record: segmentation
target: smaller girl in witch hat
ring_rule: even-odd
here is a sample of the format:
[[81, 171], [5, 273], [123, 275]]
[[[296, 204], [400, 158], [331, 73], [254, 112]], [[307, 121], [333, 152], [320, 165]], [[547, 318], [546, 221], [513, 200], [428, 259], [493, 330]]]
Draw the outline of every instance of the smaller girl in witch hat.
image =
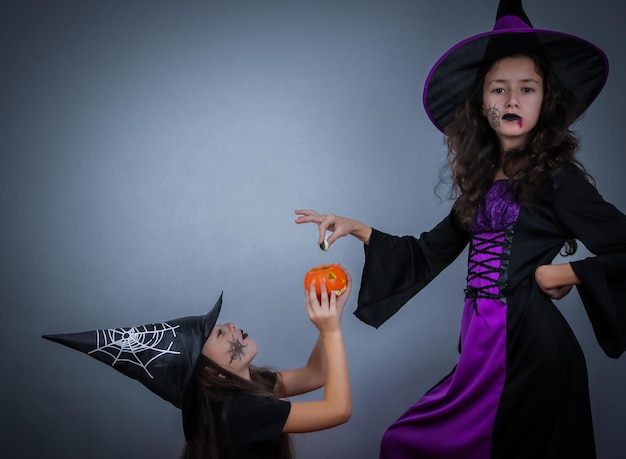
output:
[[[349, 233], [365, 243], [366, 253], [356, 316], [367, 324], [379, 327], [469, 247], [464, 307], [461, 323], [458, 364], [448, 374], [390, 426], [381, 440], [380, 458], [395, 459], [592, 459], [596, 457], [586, 366], [583, 352], [573, 333], [552, 300], [564, 297], [576, 285], [600, 345], [607, 355], [617, 359], [626, 349], [626, 216], [601, 197], [576, 156], [578, 141], [570, 128], [597, 96], [606, 81], [608, 66], [604, 52], [583, 39], [558, 32], [533, 28], [518, 1], [501, 0], [494, 30], [465, 39], [445, 53], [429, 73], [424, 90], [424, 105], [431, 120], [447, 137], [449, 170], [456, 199], [448, 216], [435, 227], [417, 237], [388, 235], [353, 219], [298, 209], [296, 223], [317, 223], [320, 244], [330, 230], [327, 246]], [[561, 250], [573, 254], [578, 239], [595, 255], [580, 261], [552, 264]]]
[[[348, 273], [347, 289], [338, 298], [333, 290], [328, 296], [324, 283], [319, 300], [314, 285], [304, 294], [308, 317], [318, 329], [320, 334], [306, 365], [301, 368], [276, 372], [251, 366], [256, 350], [256, 343], [232, 323], [216, 325], [204, 344], [193, 378], [186, 390], [183, 408], [183, 425], [187, 442], [181, 459], [202, 459], [206, 458], [227, 459], [288, 459], [293, 457], [289, 434], [317, 431], [333, 427], [348, 421], [351, 413], [351, 397], [346, 356], [341, 332], [340, 319], [351, 290], [351, 279]], [[324, 400], [311, 402], [288, 402], [285, 398], [309, 392], [325, 385]]]
[[[301, 368], [276, 372], [269, 369], [256, 367], [252, 363], [258, 349], [257, 344], [248, 334], [231, 323], [216, 324], [222, 305], [222, 295], [207, 315], [181, 318], [157, 324], [59, 335], [47, 335], [43, 337], [86, 353], [145, 385], [149, 389], [182, 410], [183, 425], [186, 442], [180, 459], [292, 459], [294, 455], [289, 434], [322, 430], [347, 422], [351, 414], [351, 391], [340, 320], [350, 294], [352, 282], [348, 272], [346, 289], [338, 298], [335, 292], [326, 293], [326, 285], [321, 285], [322, 295], [319, 299], [314, 284], [305, 293], [305, 303], [308, 317], [319, 331], [319, 337], [306, 364]], [[315, 390], [325, 385], [323, 400], [308, 402], [290, 402], [286, 398]]]

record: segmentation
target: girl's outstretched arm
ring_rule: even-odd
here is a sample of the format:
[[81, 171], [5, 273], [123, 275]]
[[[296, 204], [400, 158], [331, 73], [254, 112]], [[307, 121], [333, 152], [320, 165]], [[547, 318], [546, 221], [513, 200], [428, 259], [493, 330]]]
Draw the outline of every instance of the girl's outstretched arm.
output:
[[[318, 329], [320, 333], [320, 346], [315, 345], [319, 350], [323, 349], [325, 361], [325, 386], [323, 399], [319, 401], [303, 402], [292, 402], [290, 412], [283, 429], [284, 433], [298, 433], [322, 430], [347, 422], [351, 415], [352, 403], [347, 360], [340, 321], [342, 308], [337, 306], [337, 298], [334, 292], [328, 295], [326, 286], [322, 284], [321, 301], [317, 297], [316, 288], [312, 285], [305, 295], [305, 300], [308, 317]], [[288, 387], [298, 381], [300, 377], [295, 374], [281, 373], [282, 382]], [[341, 296], [349, 293], [349, 286]]]
[[[324, 346], [322, 333], [320, 334], [316, 342], [305, 366], [300, 368], [280, 371], [278, 375], [280, 382], [277, 386], [277, 395], [280, 397], [289, 397], [309, 392], [324, 387], [327, 375], [326, 362], [326, 352]], [[341, 296], [337, 297], [336, 303], [340, 319], [351, 292], [352, 281], [349, 273], [346, 271], [347, 280], [346, 289]], [[308, 296], [308, 291], [304, 293]]]

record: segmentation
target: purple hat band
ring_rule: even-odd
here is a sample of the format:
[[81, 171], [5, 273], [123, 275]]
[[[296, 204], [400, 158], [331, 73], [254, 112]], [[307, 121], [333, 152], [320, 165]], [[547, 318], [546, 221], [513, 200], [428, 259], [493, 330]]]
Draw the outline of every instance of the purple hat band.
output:
[[527, 29], [534, 30], [520, 18], [516, 16], [512, 15], [506, 15], [498, 18], [495, 24], [493, 29], [494, 31], [498, 30], [513, 29]]

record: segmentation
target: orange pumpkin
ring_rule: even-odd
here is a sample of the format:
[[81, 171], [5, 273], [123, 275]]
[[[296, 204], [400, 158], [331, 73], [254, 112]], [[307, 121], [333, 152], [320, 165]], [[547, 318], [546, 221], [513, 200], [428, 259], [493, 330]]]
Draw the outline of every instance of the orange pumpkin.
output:
[[308, 290], [312, 282], [315, 286], [318, 297], [321, 297], [321, 284], [325, 283], [328, 292], [334, 291], [337, 296], [339, 296], [346, 290], [347, 282], [347, 276], [345, 272], [339, 264], [326, 264], [313, 268], [306, 273], [304, 280], [304, 286], [306, 290]]

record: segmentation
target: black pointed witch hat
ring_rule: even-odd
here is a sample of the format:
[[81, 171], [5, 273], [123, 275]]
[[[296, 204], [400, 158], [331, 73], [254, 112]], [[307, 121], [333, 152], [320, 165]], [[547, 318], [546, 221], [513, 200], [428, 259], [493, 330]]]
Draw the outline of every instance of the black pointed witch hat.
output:
[[214, 306], [206, 315], [186, 317], [134, 327], [94, 330], [80, 333], [45, 335], [43, 337], [83, 352], [111, 366], [123, 374], [140, 382], [149, 389], [178, 408], [182, 408], [185, 389], [190, 381], [197, 361], [207, 338], [215, 325], [221, 309], [222, 293]]
[[500, 0], [493, 30], [470, 37], [453, 46], [435, 63], [428, 76], [424, 87], [423, 98], [424, 107], [429, 117], [436, 127], [443, 132], [448, 124], [453, 120], [456, 109], [464, 103], [482, 67], [499, 58], [519, 53], [530, 52], [541, 55], [551, 63], [556, 74], [564, 86], [574, 94], [578, 103], [578, 118], [582, 115], [604, 87], [608, 74], [608, 60], [604, 52], [596, 46], [582, 38], [555, 31], [534, 28], [523, 10], [521, 0]]

